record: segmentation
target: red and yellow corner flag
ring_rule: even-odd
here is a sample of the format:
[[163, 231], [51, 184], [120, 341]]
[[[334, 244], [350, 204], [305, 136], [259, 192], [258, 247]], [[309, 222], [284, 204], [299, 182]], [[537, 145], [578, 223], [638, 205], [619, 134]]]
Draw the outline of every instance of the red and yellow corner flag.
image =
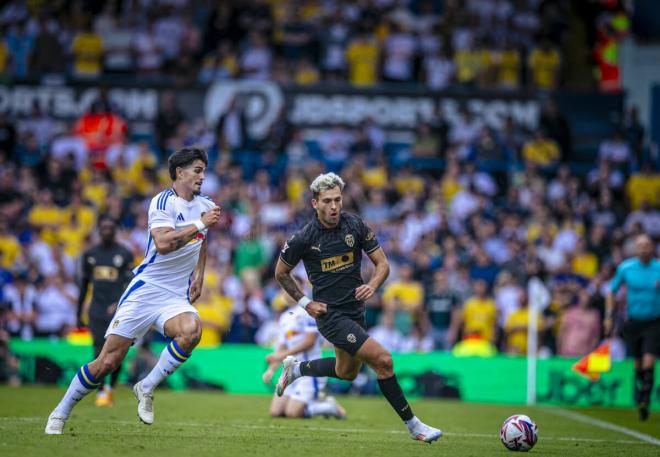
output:
[[609, 342], [605, 342], [596, 349], [576, 362], [572, 367], [572, 370], [593, 382], [599, 381], [601, 373], [609, 371], [611, 368], [611, 364], [610, 347]]

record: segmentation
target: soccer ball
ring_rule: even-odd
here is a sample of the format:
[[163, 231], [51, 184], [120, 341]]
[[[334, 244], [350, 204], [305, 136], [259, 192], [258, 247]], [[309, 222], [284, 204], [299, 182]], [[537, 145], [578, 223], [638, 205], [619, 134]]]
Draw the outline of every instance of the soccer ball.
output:
[[526, 452], [533, 448], [537, 441], [538, 437], [538, 430], [535, 422], [525, 415], [513, 415], [505, 420], [500, 430], [500, 437], [502, 442], [506, 448], [512, 451], [519, 451]]

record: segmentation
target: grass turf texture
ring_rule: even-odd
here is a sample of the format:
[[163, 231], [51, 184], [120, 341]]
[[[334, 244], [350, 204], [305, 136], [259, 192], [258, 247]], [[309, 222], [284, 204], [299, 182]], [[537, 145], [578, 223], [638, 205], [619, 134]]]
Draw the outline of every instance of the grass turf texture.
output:
[[[94, 395], [89, 395], [76, 407], [61, 436], [45, 436], [43, 431], [47, 417], [63, 393], [61, 389], [50, 387], [28, 387], [17, 389], [0, 387], [0, 456], [30, 456], [66, 457], [143, 456], [179, 455], [184, 456], [337, 456], [342, 455], [396, 457], [411, 455], [484, 456], [511, 455], [499, 441], [499, 428], [504, 419], [515, 413], [528, 414], [539, 425], [539, 440], [531, 455], [575, 457], [582, 456], [660, 456], [660, 447], [641, 441], [637, 438], [558, 415], [552, 408], [463, 403], [459, 402], [419, 399], [412, 402], [413, 410], [425, 422], [443, 429], [445, 436], [432, 445], [411, 440], [404, 426], [383, 398], [339, 398], [348, 411], [348, 421], [316, 419], [275, 419], [267, 416], [270, 397], [229, 395], [213, 392], [175, 392], [157, 389], [154, 403], [155, 423], [151, 427], [140, 423], [136, 414], [136, 402], [128, 388], [120, 388], [115, 394], [115, 406], [109, 410], [93, 406]], [[639, 423], [634, 410], [594, 409], [578, 409], [579, 413], [660, 438], [660, 415], [655, 414], [645, 423]]]

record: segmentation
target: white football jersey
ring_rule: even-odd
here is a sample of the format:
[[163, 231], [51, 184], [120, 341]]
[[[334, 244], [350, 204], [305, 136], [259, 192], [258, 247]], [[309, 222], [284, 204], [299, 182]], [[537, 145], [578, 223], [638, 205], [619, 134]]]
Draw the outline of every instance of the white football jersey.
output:
[[309, 350], [293, 355], [296, 359], [303, 361], [316, 359], [321, 357], [321, 338], [319, 338], [319, 332], [315, 320], [303, 309], [296, 305], [284, 311], [279, 318], [279, 330], [280, 334], [279, 339], [280, 344], [284, 344], [288, 350], [301, 343], [307, 333], [314, 333], [317, 337], [314, 345]]
[[193, 272], [197, 264], [202, 243], [207, 235], [207, 229], [199, 232], [195, 238], [182, 247], [167, 254], [158, 254], [150, 231], [155, 228], [168, 227], [178, 230], [190, 225], [196, 220], [200, 219], [202, 214], [217, 205], [209, 197], [201, 196], [194, 196], [193, 200], [189, 202], [178, 196], [173, 189], [167, 189], [154, 197], [151, 202], [148, 214], [148, 237], [145, 257], [141, 264], [133, 270], [135, 277], [140, 279], [147, 283], [160, 287], [180, 297], [188, 297], [190, 284]]

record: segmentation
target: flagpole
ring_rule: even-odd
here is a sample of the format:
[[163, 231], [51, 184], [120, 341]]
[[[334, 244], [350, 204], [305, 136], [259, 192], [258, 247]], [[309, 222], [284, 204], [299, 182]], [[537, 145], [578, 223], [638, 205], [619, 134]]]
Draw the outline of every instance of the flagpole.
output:
[[527, 405], [534, 405], [536, 401], [537, 355], [538, 351], [538, 315], [541, 308], [547, 292], [544, 285], [537, 277], [532, 277], [528, 284], [528, 318], [527, 341], [527, 393], [526, 397], [527, 401]]

